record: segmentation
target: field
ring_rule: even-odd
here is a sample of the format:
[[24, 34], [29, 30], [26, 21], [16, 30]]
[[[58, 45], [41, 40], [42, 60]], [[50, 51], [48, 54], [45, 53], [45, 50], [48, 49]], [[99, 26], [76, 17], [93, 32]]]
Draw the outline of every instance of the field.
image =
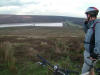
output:
[[73, 70], [75, 70], [81, 72], [81, 68], [83, 63], [83, 54], [84, 48], [83, 46], [84, 34], [83, 30], [75, 27], [62, 28], [56, 27], [52, 28], [46, 27], [17, 27], [13, 28], [1, 28], [0, 31], [0, 75], [52, 75], [52, 72], [47, 69], [47, 68], [39, 66], [37, 63], [40, 60], [35, 56], [38, 54], [39, 54], [45, 58], [53, 64], [59, 64], [61, 67], [66, 68]]

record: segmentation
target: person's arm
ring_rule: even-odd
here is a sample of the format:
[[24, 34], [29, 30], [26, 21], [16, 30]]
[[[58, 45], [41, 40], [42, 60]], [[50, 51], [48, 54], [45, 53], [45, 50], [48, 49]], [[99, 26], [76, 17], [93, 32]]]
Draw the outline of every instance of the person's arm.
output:
[[94, 52], [96, 55], [100, 55], [100, 23], [97, 23], [95, 26], [95, 45]]
[[85, 21], [83, 25], [84, 32], [86, 33], [88, 29], [88, 21]]

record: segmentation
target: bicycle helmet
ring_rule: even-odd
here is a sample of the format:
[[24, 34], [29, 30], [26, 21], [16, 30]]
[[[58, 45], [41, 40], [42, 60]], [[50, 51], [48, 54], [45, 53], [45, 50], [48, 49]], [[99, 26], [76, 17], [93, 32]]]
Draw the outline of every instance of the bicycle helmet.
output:
[[95, 7], [90, 7], [86, 10], [85, 14], [90, 14], [91, 16], [95, 16], [95, 18], [98, 14], [99, 10]]

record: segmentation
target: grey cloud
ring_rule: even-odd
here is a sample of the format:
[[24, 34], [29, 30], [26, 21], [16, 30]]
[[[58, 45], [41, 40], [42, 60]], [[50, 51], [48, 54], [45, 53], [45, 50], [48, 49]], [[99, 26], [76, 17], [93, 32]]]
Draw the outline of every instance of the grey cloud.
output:
[[14, 6], [21, 5], [19, 2], [19, 0], [0, 0], [0, 6], [9, 6], [16, 5]]
[[22, 2], [19, 0], [0, 0], [0, 7], [7, 6], [21, 6], [29, 4], [38, 4], [38, 2], [31, 1], [27, 2]]

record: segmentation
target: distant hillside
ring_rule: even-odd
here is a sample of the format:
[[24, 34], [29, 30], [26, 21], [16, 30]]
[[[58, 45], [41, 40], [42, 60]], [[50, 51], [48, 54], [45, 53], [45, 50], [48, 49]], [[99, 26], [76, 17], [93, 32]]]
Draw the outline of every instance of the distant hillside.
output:
[[62, 16], [52, 16], [38, 15], [0, 15], [0, 24], [4, 24], [13, 23], [34, 23], [39, 22], [37, 23], [42, 22], [62, 22], [71, 21], [71, 22], [79, 25], [83, 24], [83, 18], [70, 17]]

